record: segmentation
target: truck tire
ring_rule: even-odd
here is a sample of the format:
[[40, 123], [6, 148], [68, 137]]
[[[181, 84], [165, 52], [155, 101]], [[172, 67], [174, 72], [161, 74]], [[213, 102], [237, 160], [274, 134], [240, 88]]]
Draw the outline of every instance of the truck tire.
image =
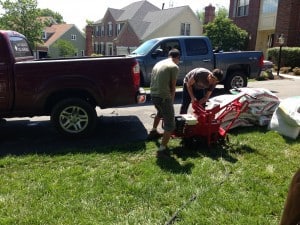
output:
[[96, 120], [97, 116], [95, 108], [87, 102], [79, 98], [70, 98], [61, 101], [56, 104], [52, 111], [51, 116], [51, 121], [59, 132], [64, 135], [70, 137], [81, 137], [89, 135], [94, 129], [96, 124]]
[[225, 90], [228, 91], [231, 89], [236, 88], [246, 87], [247, 85], [247, 77], [243, 72], [239, 71], [235, 71], [227, 77], [226, 78], [224, 85]]

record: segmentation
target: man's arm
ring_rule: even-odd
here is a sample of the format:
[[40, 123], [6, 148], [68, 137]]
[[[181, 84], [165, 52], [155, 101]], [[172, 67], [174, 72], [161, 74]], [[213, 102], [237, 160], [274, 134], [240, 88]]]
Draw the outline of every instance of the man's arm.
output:
[[281, 220], [280, 225], [295, 225], [300, 223], [300, 168], [294, 175], [291, 182], [286, 200]]
[[170, 89], [171, 93], [171, 97], [172, 97], [174, 103], [175, 98], [176, 88], [176, 79], [172, 79], [174, 80], [171, 80]]
[[204, 97], [199, 100], [199, 103], [202, 104], [206, 103], [208, 100], [212, 93], [212, 91], [208, 90], [210, 91], [207, 91]]
[[196, 97], [194, 95], [192, 87], [195, 82], [195, 79], [192, 77], [191, 77], [186, 84], [187, 90], [190, 96], [191, 100], [191, 102], [197, 101]]

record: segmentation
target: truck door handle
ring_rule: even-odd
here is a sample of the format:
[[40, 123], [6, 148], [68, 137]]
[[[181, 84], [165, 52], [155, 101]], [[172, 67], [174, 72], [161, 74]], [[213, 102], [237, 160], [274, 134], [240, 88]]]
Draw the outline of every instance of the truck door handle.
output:
[[203, 62], [211, 62], [211, 59], [204, 59]]
[[257, 58], [255, 57], [250, 57], [249, 60], [257, 60]]

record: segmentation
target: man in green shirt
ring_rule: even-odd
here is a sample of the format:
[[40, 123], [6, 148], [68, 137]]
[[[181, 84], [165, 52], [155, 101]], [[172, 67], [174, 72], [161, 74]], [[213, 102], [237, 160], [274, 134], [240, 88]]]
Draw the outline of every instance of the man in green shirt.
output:
[[180, 53], [178, 49], [171, 49], [168, 54], [168, 58], [157, 63], [153, 67], [150, 86], [151, 99], [157, 111], [153, 124], [153, 128], [149, 134], [148, 139], [153, 139], [162, 136], [157, 132], [157, 128], [162, 118], [164, 123], [163, 130], [164, 130], [160, 146], [157, 152], [157, 157], [164, 157], [169, 156], [169, 152], [167, 150], [167, 145], [171, 136], [171, 135], [175, 128], [174, 98], [175, 98], [176, 87], [176, 83], [179, 72], [179, 67]]

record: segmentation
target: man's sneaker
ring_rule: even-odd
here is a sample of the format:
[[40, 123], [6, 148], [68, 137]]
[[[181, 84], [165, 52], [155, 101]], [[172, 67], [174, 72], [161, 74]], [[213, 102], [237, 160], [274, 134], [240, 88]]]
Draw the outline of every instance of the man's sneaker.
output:
[[162, 134], [156, 131], [157, 130], [152, 130], [148, 135], [147, 139], [149, 140], [153, 140], [158, 139], [162, 137]]
[[156, 157], [158, 158], [165, 159], [171, 158], [170, 152], [167, 150], [158, 150], [156, 153]]

